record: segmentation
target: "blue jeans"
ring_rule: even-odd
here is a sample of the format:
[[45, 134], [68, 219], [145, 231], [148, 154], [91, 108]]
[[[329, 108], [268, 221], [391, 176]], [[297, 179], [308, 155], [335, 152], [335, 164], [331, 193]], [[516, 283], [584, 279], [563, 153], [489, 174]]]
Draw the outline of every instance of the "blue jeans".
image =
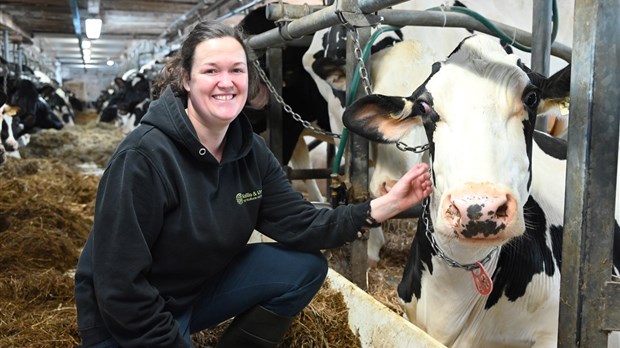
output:
[[[279, 315], [293, 317], [309, 303], [319, 290], [327, 274], [328, 265], [324, 256], [319, 252], [299, 252], [274, 243], [261, 243], [257, 244], [248, 244], [240, 255], [235, 259], [220, 273], [208, 281], [207, 286], [190, 308], [174, 318], [179, 324], [181, 336], [192, 346], [190, 334], [212, 327], [228, 319], [259, 305]], [[111, 338], [90, 347], [95, 348], [117, 348], [119, 344]]]

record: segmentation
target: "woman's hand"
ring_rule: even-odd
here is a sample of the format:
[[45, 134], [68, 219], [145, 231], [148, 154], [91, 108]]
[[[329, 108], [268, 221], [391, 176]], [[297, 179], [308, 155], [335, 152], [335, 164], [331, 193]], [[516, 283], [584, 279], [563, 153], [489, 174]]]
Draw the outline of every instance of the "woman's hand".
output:
[[419, 163], [412, 168], [397, 181], [396, 183], [386, 194], [371, 201], [371, 216], [380, 223], [390, 218], [420, 202], [432, 193], [432, 185], [430, 179], [429, 166], [425, 163]]

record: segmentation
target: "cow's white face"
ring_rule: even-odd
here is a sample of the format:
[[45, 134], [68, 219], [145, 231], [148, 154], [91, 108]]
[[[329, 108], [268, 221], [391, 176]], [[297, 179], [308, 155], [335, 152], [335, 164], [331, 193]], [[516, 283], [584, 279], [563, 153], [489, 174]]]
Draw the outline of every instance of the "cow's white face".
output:
[[[457, 239], [462, 243], [477, 243], [497, 245], [523, 233], [525, 228], [522, 208], [528, 198], [529, 162], [524, 129], [530, 123], [533, 110], [525, 107], [523, 98], [528, 98], [528, 89], [536, 93], [526, 73], [518, 67], [516, 57], [508, 55], [497, 45], [479, 37], [467, 40], [462, 48], [455, 52], [427, 82], [426, 89], [412, 104], [431, 108], [438, 118], [433, 124], [434, 130], [432, 137], [434, 148], [432, 161], [434, 177], [434, 189], [431, 214], [437, 236], [449, 243], [451, 239]], [[482, 50], [484, 59], [479, 58]]]
[[541, 112], [544, 82], [538, 77], [531, 78], [515, 56], [506, 54], [494, 40], [481, 36], [474, 36], [465, 40], [450, 56], [446, 62], [435, 64], [431, 76], [407, 98], [373, 95], [360, 99], [346, 110], [343, 119], [347, 128], [372, 140], [386, 143], [398, 141], [413, 127], [423, 125], [431, 145], [430, 151], [434, 190], [431, 201], [430, 214], [434, 229], [434, 235], [440, 248], [445, 251], [455, 260], [462, 263], [473, 263], [485, 256], [490, 249], [524, 233], [525, 227], [523, 207], [528, 199], [531, 174], [531, 157], [532, 135], [536, 115]]

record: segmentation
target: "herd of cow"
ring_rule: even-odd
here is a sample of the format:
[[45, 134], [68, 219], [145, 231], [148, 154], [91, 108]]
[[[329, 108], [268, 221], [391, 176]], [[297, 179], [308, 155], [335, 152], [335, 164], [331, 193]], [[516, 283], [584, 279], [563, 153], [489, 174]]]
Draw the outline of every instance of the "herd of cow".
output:
[[[430, 162], [434, 192], [426, 202], [397, 293], [407, 318], [442, 343], [451, 347], [496, 347], [500, 346], [557, 347], [566, 165], [565, 154], [551, 154], [546, 143], [565, 150], [566, 142], [535, 131], [537, 116], [551, 112], [569, 96], [570, 65], [552, 69], [553, 75], [548, 78], [529, 70], [527, 55], [507, 52], [497, 39], [460, 29], [409, 27], [381, 36], [373, 51], [370, 62], [372, 93], [345, 106], [346, 82], [343, 27], [336, 26], [316, 33], [309, 48], [288, 47], [283, 50], [284, 100], [306, 119], [331, 132], [340, 133], [346, 128], [372, 141], [369, 193], [373, 196], [381, 195], [412, 165], [420, 161]], [[13, 84], [8, 94], [0, 94], [4, 121], [2, 143], [8, 151], [15, 150], [20, 138], [39, 128], [61, 128], [72, 121], [75, 105], [54, 85], [40, 86], [25, 78]], [[137, 126], [153, 97], [148, 76], [144, 71], [134, 71], [116, 80], [95, 103], [101, 122], [114, 122], [127, 133]], [[309, 168], [308, 149], [302, 140], [303, 126], [285, 116], [284, 163], [296, 161]], [[241, 23], [249, 34], [257, 34], [275, 27], [259, 8]], [[369, 258], [377, 262], [383, 239], [381, 229], [371, 231]], [[263, 130], [268, 111], [247, 108], [246, 112], [259, 132]], [[412, 146], [429, 144], [425, 154], [402, 151], [393, 145], [399, 141]], [[438, 0], [399, 4], [396, 9], [423, 9], [435, 6]], [[514, 3], [511, 26], [519, 27], [519, 11], [532, 8]], [[609, 275], [619, 276], [620, 250], [614, 250], [614, 261]], [[616, 333], [611, 333], [609, 347], [620, 347]], [[559, 27], [570, 43], [573, 29]], [[501, 20], [502, 12], [488, 15], [490, 19]], [[616, 222], [615, 238], [620, 241], [620, 229]], [[571, 4], [561, 9], [569, 12]], [[521, 16], [532, 16], [527, 10]]]

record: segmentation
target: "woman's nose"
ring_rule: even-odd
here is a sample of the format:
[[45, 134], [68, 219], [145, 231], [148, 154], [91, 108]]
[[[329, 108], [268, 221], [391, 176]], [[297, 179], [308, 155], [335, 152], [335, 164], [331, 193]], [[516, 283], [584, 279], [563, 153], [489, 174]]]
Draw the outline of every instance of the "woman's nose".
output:
[[220, 80], [218, 81], [218, 85], [222, 87], [229, 87], [233, 85], [233, 80], [231, 75], [227, 73], [223, 73], [225, 74], [222, 74]]

